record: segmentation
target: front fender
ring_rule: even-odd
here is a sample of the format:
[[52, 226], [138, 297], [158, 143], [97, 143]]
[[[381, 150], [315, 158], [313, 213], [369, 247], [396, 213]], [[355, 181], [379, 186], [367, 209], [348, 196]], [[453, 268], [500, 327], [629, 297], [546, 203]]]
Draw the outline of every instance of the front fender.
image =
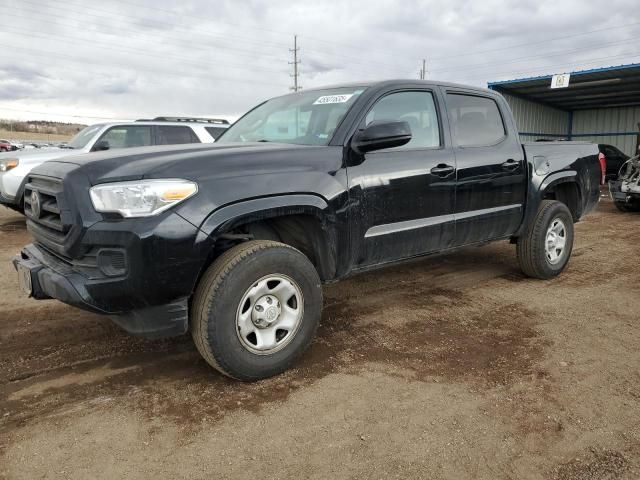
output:
[[240, 223], [253, 222], [282, 215], [299, 214], [312, 214], [321, 219], [326, 217], [329, 212], [329, 205], [321, 196], [307, 194], [293, 194], [289, 195], [280, 195], [269, 197], [257, 198], [236, 203], [217, 209], [206, 218], [200, 227], [200, 231], [207, 236], [213, 235], [222, 228], [229, 229]]
[[310, 194], [291, 194], [251, 199], [226, 206], [211, 213], [199, 228], [197, 243], [207, 242], [214, 243], [221, 234], [231, 231], [239, 225], [287, 216], [296, 215], [304, 215], [314, 217], [318, 221], [307, 225], [305, 230], [307, 237], [311, 243], [311, 249], [314, 253], [315, 263], [321, 278], [325, 281], [334, 280], [339, 273], [338, 266], [344, 263], [339, 257], [341, 253], [348, 251], [347, 244], [349, 238], [339, 233], [347, 230], [339, 224], [342, 220], [335, 213], [326, 200], [319, 196]]

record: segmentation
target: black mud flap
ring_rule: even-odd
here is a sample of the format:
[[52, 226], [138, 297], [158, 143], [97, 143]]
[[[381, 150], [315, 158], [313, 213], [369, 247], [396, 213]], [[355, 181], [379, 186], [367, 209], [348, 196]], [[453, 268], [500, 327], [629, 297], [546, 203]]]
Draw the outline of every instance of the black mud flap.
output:
[[184, 298], [164, 305], [150, 307], [136, 310], [117, 315], [109, 315], [110, 319], [120, 327], [132, 335], [140, 336], [151, 339], [156, 339], [177, 336], [185, 334], [188, 329], [188, 298]]

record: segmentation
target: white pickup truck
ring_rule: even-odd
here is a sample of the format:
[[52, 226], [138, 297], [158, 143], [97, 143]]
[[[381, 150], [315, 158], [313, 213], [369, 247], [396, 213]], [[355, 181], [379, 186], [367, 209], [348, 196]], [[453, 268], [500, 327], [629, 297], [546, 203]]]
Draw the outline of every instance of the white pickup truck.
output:
[[50, 148], [35, 150], [0, 153], [0, 204], [23, 213], [23, 192], [27, 176], [32, 169], [47, 161], [80, 155], [91, 152], [122, 148], [162, 145], [198, 143], [213, 143], [229, 126], [228, 120], [170, 117], [158, 117], [151, 120], [141, 120], [133, 122], [106, 123], [89, 126], [82, 130], [62, 148]]

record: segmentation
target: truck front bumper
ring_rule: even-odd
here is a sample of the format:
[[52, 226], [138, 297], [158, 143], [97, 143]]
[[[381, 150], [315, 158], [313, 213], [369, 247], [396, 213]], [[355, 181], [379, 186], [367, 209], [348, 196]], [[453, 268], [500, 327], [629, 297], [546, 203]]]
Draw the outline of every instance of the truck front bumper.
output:
[[117, 324], [129, 333], [150, 338], [160, 338], [185, 334], [188, 328], [188, 296], [164, 304], [150, 306], [128, 311], [110, 311], [101, 306], [96, 299], [101, 297], [101, 292], [107, 292], [119, 288], [117, 284], [123, 280], [107, 278], [90, 280], [91, 294], [87, 288], [89, 282], [85, 276], [43, 249], [33, 244], [28, 244], [12, 261], [19, 277], [19, 282], [24, 292], [35, 299], [46, 299], [53, 298], [73, 306], [96, 313], [108, 315]]

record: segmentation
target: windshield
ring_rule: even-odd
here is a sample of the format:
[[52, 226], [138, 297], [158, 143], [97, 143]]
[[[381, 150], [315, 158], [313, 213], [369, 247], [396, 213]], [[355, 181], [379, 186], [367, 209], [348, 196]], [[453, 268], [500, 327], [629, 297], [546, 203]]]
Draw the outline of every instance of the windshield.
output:
[[80, 149], [86, 146], [87, 144], [93, 137], [102, 126], [100, 125], [95, 125], [87, 127], [82, 130], [77, 134], [64, 146], [62, 148]]
[[250, 112], [230, 127], [219, 139], [216, 143], [251, 142], [271, 142], [288, 143], [304, 145], [327, 145], [331, 139], [335, 130], [351, 106], [366, 87], [350, 87], [304, 92], [275, 98], [264, 103]]

